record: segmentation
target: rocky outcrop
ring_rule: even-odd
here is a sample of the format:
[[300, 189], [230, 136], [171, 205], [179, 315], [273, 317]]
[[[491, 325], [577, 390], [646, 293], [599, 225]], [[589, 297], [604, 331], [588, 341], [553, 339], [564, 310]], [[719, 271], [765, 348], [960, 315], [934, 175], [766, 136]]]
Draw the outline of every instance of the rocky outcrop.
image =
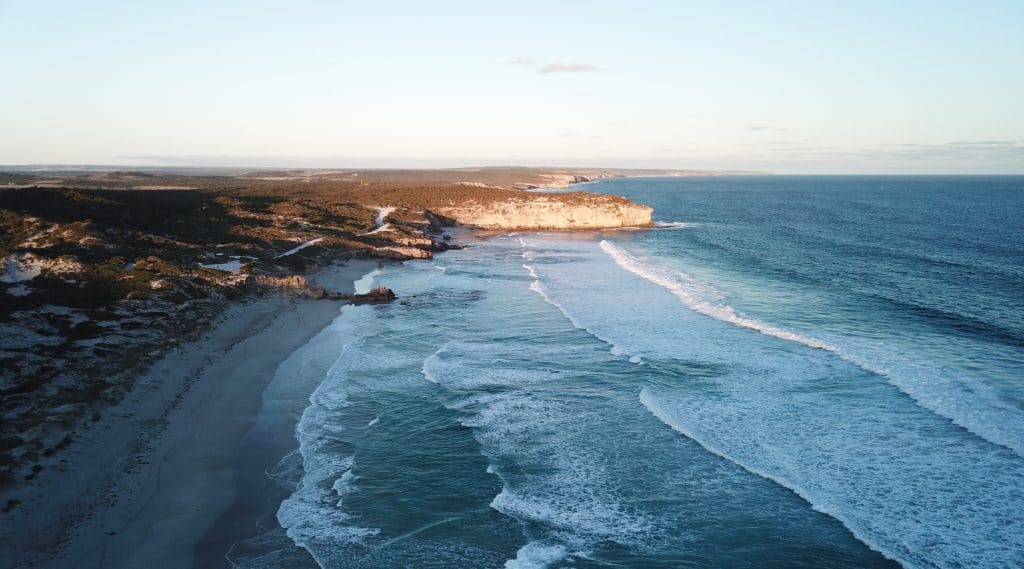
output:
[[297, 275], [280, 276], [259, 274], [261, 275], [244, 275], [244, 284], [248, 287], [253, 287], [273, 289], [296, 290], [303, 290], [309, 288], [309, 282], [305, 277]]
[[376, 303], [385, 303], [393, 301], [397, 298], [396, 294], [389, 288], [382, 286], [378, 286], [366, 293], [360, 294], [348, 295], [347, 299], [357, 303], [363, 302]]
[[415, 247], [377, 247], [368, 251], [368, 254], [373, 257], [402, 260], [419, 259], [427, 259], [432, 258], [432, 251]]
[[587, 230], [650, 226], [653, 209], [616, 196], [580, 193], [567, 194], [532, 194], [514, 199], [508, 199], [486, 203], [472, 202], [464, 204], [432, 208], [431, 212], [435, 217], [468, 226], [487, 229], [512, 230]]
[[382, 239], [378, 241], [383, 245], [388, 246], [413, 247], [424, 249], [429, 249], [435, 246], [434, 241], [425, 235], [414, 235], [397, 232], [392, 232], [387, 235], [387, 240]]

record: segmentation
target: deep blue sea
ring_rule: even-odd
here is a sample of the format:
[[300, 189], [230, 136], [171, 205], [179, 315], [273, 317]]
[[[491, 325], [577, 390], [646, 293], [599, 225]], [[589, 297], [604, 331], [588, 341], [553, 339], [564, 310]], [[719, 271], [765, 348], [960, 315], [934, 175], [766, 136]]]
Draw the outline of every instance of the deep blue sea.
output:
[[299, 422], [294, 491], [277, 513], [289, 537], [324, 567], [537, 567], [1024, 567], [1024, 177], [800, 177], [625, 178], [588, 184], [579, 189], [622, 195], [654, 207], [658, 229], [588, 233], [507, 233], [469, 242], [470, 248], [375, 271], [361, 283], [391, 286], [401, 299], [390, 306], [346, 306], [333, 326], [349, 336]]

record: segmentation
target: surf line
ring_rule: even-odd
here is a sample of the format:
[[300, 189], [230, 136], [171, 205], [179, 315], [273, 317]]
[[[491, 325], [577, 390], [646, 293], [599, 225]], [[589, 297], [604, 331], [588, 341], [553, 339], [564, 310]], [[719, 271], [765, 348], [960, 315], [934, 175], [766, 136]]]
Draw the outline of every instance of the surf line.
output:
[[822, 507], [805, 491], [796, 485], [762, 470], [743, 463], [723, 450], [702, 440], [680, 424], [672, 419], [670, 415], [665, 411], [651, 395], [645, 386], [641, 391], [638, 398], [642, 406], [658, 420], [675, 432], [693, 441], [709, 452], [738, 466], [744, 470], [774, 483], [793, 493], [810, 505], [814, 510], [829, 516], [837, 520], [858, 540], [871, 549], [880, 553], [885, 557], [908, 567], [912, 566], [907, 561], [898, 557], [894, 552], [890, 551], [869, 539], [860, 528], [852, 526], [836, 512], [831, 511]]
[[960, 417], [957, 408], [950, 408], [943, 398], [938, 400], [914, 387], [913, 382], [892, 371], [829, 343], [812, 337], [790, 331], [738, 313], [733, 307], [708, 301], [687, 290], [685, 286], [657, 267], [648, 265], [609, 241], [603, 239], [598, 245], [619, 267], [670, 292], [692, 310], [709, 317], [770, 336], [829, 352], [854, 365], [881, 377], [911, 399], [920, 407], [947, 420], [982, 440], [1009, 449], [1019, 456], [1024, 457], [1024, 422], [1019, 411], [1001, 400], [995, 390], [980, 384], [971, 385], [969, 390], [951, 381], [947, 382], [951, 388], [975, 395], [986, 408], [981, 420]]

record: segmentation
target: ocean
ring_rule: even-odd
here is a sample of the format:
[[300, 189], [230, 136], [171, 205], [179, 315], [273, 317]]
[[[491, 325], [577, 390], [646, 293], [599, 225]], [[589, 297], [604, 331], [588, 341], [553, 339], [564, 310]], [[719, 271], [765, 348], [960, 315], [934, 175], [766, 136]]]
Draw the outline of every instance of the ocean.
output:
[[[322, 567], [898, 567], [1024, 567], [1024, 177], [736, 177], [606, 179], [579, 188], [621, 195], [654, 207], [658, 228], [587, 233], [517, 233], [492, 235], [469, 241], [469, 248], [373, 271], [359, 285], [385, 284], [400, 296], [388, 306], [346, 306], [332, 326], [354, 340], [331, 348], [333, 360], [295, 430], [300, 447], [273, 472], [289, 490], [276, 515], [287, 536]], [[256, 555], [233, 560], [241, 567], [302, 566], [306, 561]]]

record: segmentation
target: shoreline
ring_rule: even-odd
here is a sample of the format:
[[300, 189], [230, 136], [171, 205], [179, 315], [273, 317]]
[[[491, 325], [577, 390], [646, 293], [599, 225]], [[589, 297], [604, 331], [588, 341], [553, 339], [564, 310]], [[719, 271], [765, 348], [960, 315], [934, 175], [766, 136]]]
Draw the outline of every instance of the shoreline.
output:
[[[13, 553], [0, 567], [193, 567], [198, 545], [232, 507], [243, 480], [242, 458], [264, 448], [250, 436], [269, 402], [265, 396], [279, 366], [325, 330], [339, 314], [341, 304], [322, 300], [264, 298], [231, 307], [201, 339], [179, 347], [166, 354], [143, 375], [123, 401], [113, 407], [67, 451], [59, 469], [48, 469], [18, 493], [22, 505], [5, 515], [4, 548]], [[356, 259], [324, 269], [311, 279], [341, 292], [352, 292], [354, 282], [380, 264], [378, 259]], [[285, 405], [268, 424], [282, 425], [293, 419]], [[283, 443], [280, 439], [267, 447], [276, 449]]]
[[[235, 560], [257, 549], [259, 555], [265, 555], [270, 548], [277, 557], [288, 556], [289, 568], [306, 562], [311, 569], [317, 569], [318, 565], [306, 551], [288, 538], [277, 519], [277, 512], [281, 502], [294, 491], [294, 485], [287, 475], [301, 464], [292, 464], [299, 446], [295, 431], [299, 419], [310, 402], [310, 397], [323, 381], [329, 368], [337, 361], [340, 346], [350, 339], [333, 325], [342, 314], [343, 303], [328, 323], [300, 347], [292, 352], [275, 367], [271, 381], [262, 389], [260, 409], [254, 414], [252, 426], [241, 439], [234, 467], [235, 498], [194, 545], [194, 568], [237, 567]], [[380, 263], [367, 261], [363, 267], [344, 275], [333, 272], [320, 276], [318, 283], [332, 290], [360, 292], [355, 285], [369, 286], [363, 280], [376, 274]]]
[[[336, 348], [341, 339], [331, 336], [331, 323], [340, 313], [340, 305], [311, 295], [288, 298], [261, 298], [230, 305], [199, 340], [182, 344], [163, 355], [140, 376], [124, 399], [106, 410], [103, 417], [80, 432], [55, 467], [42, 470], [36, 479], [11, 494], [19, 506], [6, 514], [0, 538], [17, 557], [0, 561], [0, 567], [235, 567], [235, 548], [267, 552], [266, 544], [247, 549], [246, 543], [279, 530], [271, 551], [290, 555], [299, 549], [285, 536], [276, 519], [277, 507], [292, 489], [276, 484], [269, 475], [298, 444], [293, 433], [299, 417], [337, 355], [333, 350], [330, 363], [314, 362], [318, 337], [330, 337], [323, 345]], [[353, 293], [356, 282], [386, 260], [361, 258], [329, 266], [302, 279], [304, 289]], [[590, 234], [604, 230], [643, 228], [638, 226], [560, 227], [575, 220], [562, 212], [551, 228], [483, 229], [453, 219], [448, 230], [453, 237], [467, 233], [552, 231]], [[426, 228], [414, 225], [417, 234], [436, 244]], [[316, 564], [301, 550], [304, 557], [288, 560]], [[620, 199], [643, 213], [651, 209]]]

